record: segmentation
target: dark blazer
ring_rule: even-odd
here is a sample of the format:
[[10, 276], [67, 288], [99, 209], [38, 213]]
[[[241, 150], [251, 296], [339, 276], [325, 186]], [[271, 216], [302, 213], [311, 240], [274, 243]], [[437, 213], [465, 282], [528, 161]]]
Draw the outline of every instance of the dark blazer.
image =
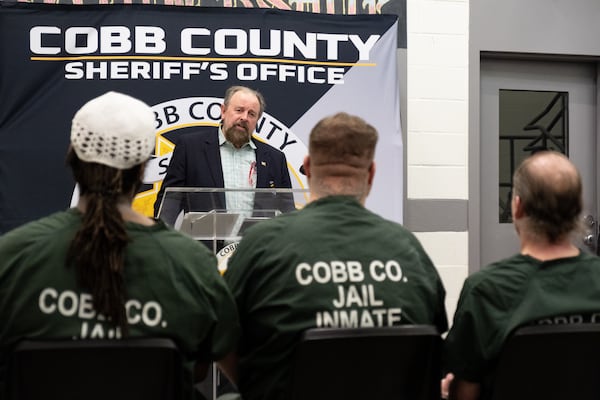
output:
[[[223, 188], [224, 184], [219, 147], [218, 130], [213, 127], [206, 127], [192, 133], [182, 134], [177, 138], [176, 146], [155, 204], [155, 215], [157, 215], [166, 187], [194, 187]], [[252, 139], [256, 146], [257, 188], [291, 188], [291, 182], [284, 153], [265, 143]], [[160, 218], [172, 224], [180, 210], [209, 211], [215, 209], [226, 209], [224, 193], [220, 192], [213, 195], [197, 195], [183, 196], [176, 202], [164, 203]], [[255, 209], [267, 209], [276, 208], [283, 212], [295, 209], [292, 195], [284, 196], [279, 196], [269, 193], [260, 193], [255, 196]]]

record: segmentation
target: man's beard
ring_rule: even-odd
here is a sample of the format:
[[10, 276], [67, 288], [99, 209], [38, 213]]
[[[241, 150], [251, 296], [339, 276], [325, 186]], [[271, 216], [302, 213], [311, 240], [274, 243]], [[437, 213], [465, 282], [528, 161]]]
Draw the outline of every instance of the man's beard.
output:
[[[249, 142], [250, 136], [248, 130], [248, 126], [244, 124], [234, 124], [228, 129], [224, 132], [226, 139], [232, 143], [236, 148], [241, 148], [245, 144]], [[238, 128], [242, 127], [243, 130]]]

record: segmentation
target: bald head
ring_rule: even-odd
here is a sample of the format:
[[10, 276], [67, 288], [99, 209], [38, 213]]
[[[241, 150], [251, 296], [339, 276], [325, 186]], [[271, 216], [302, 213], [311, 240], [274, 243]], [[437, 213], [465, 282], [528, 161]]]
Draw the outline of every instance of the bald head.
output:
[[369, 192], [374, 172], [374, 165], [373, 161], [378, 135], [376, 129], [359, 117], [342, 112], [320, 120], [311, 131], [309, 141], [309, 157], [305, 163], [311, 191], [319, 197], [330, 195], [351, 195], [363, 200]]
[[544, 236], [551, 244], [565, 237], [577, 227], [579, 216], [582, 210], [582, 187], [580, 175], [576, 168], [567, 157], [560, 153], [551, 151], [537, 153], [525, 159], [515, 172], [513, 179], [513, 195], [520, 198], [521, 208], [527, 220], [527, 227], [533, 233]]

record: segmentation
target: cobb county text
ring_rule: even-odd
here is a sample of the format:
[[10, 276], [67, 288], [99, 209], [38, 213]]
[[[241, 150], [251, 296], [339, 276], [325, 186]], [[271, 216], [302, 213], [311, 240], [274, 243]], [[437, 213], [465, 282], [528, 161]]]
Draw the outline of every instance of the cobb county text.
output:
[[[381, 35], [371, 34], [365, 40], [358, 34], [307, 32], [303, 34], [293, 31], [273, 29], [239, 29], [223, 28], [212, 31], [204, 27], [185, 28], [176, 33], [156, 26], [103, 26], [99, 27], [77, 26], [63, 28], [56, 26], [33, 26], [29, 32], [31, 61], [65, 61], [65, 78], [73, 80], [139, 79], [144, 80], [192, 79], [197, 76], [208, 74], [211, 80], [220, 81], [236, 78], [241, 81], [272, 81], [320, 84], [343, 84], [344, 67], [357, 66], [375, 66], [369, 63], [370, 52]], [[175, 35], [178, 42], [178, 49], [168, 49], [170, 35]]]

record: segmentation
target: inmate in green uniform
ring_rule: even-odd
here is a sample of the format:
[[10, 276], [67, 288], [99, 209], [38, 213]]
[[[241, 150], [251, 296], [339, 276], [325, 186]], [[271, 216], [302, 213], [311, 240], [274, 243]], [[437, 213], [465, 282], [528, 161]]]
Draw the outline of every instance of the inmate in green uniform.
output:
[[294, 346], [303, 331], [313, 327], [356, 327], [389, 326], [403, 324], [435, 324], [441, 333], [448, 329], [444, 304], [445, 291], [436, 269], [416, 238], [400, 225], [383, 219], [364, 208], [355, 198], [343, 196], [331, 196], [309, 203], [305, 208], [259, 224], [249, 230], [231, 258], [224, 276], [233, 293], [239, 310], [242, 335], [239, 351], [239, 388], [244, 400], [264, 400], [285, 399], [285, 392], [290, 376]]
[[466, 279], [459, 300], [453, 323], [445, 342], [445, 369], [461, 379], [484, 384], [484, 399], [490, 390], [489, 379], [494, 370], [500, 350], [507, 336], [517, 327], [531, 323], [575, 323], [600, 322], [600, 258], [582, 253], [575, 257], [564, 258], [543, 262], [525, 255], [517, 255], [495, 263], [473, 274]]
[[[228, 289], [216, 268], [216, 258], [203, 246], [158, 222], [152, 227], [131, 223], [125, 223], [131, 241], [127, 246], [124, 272], [127, 294], [126, 307], [131, 337], [144, 336], [160, 336], [174, 339], [187, 361], [190, 397], [192, 393], [191, 374], [194, 360], [209, 361], [221, 358], [233, 349], [239, 335], [239, 326], [234, 302]], [[74, 339], [99, 338], [120, 338], [120, 332], [99, 318], [93, 309], [91, 295], [78, 288], [74, 268], [65, 267], [66, 252], [71, 241], [81, 224], [81, 214], [74, 208], [28, 224], [0, 237], [0, 369], [0, 383], [2, 379], [6, 355], [12, 345], [21, 338], [67, 338]]]

